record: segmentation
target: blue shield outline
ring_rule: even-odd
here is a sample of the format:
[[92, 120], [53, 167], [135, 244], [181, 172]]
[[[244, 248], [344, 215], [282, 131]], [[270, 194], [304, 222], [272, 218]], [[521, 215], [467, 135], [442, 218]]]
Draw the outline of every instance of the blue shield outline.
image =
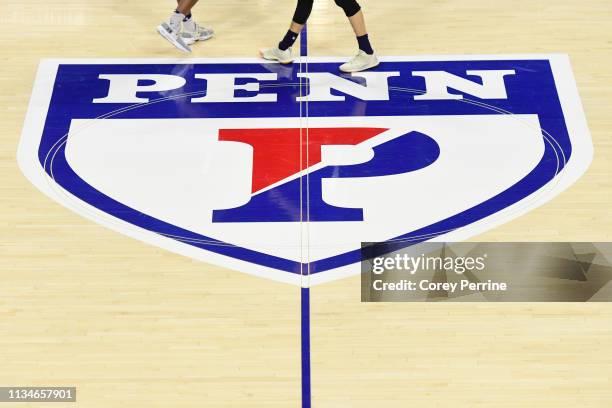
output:
[[[415, 231], [388, 239], [395, 241], [398, 248], [431, 239], [459, 240], [483, 231], [517, 216], [549, 200], [577, 180], [588, 167], [592, 157], [592, 145], [567, 57], [562, 55], [528, 55], [522, 56], [401, 57], [383, 58], [379, 71], [402, 71], [402, 77], [390, 79], [393, 104], [386, 101], [363, 102], [347, 95], [345, 103], [324, 106], [316, 103], [309, 103], [309, 116], [353, 116], [357, 109], [362, 115], [377, 116], [407, 115], [538, 114], [547, 148], [540, 162], [527, 176], [505, 191], [472, 208]], [[120, 110], [112, 118], [159, 118], [186, 117], [181, 104], [156, 104], [131, 110], [126, 106], [93, 105], [90, 100], [103, 96], [104, 86], [96, 76], [101, 73], [171, 73], [179, 71], [186, 77], [198, 72], [272, 72], [275, 68], [256, 60], [131, 60], [96, 60], [74, 61], [48, 60], [41, 63], [19, 150], [19, 162], [23, 172], [38, 187], [56, 200], [67, 206], [65, 193], [100, 212], [143, 230], [135, 234], [125, 231], [123, 223], [110, 227], [163, 247], [191, 256], [193, 251], [180, 249], [174, 244], [166, 244], [169, 240], [217, 255], [200, 259], [275, 279], [297, 283], [306, 265], [302, 263], [239, 247], [171, 225], [123, 205], [90, 186], [69, 167], [63, 151], [71, 119], [95, 119], [113, 110]], [[408, 77], [409, 71], [443, 70], [464, 77], [466, 69], [514, 69], [518, 75], [507, 80], [508, 100], [485, 101], [487, 106], [452, 101], [410, 101], [410, 94], [399, 89], [423, 89], [422, 79]], [[280, 103], [250, 103], [240, 107], [243, 117], [295, 117], [300, 114], [300, 107], [294, 98], [304, 91], [296, 85], [287, 85], [285, 92], [274, 89]], [[360, 247], [351, 251], [311, 262], [307, 265], [314, 283], [360, 272], [353, 265], [360, 260]], [[235, 117], [235, 107], [215, 103], [189, 110], [191, 117]], [[335, 72], [338, 59], [328, 58], [309, 58], [309, 72]], [[550, 190], [511, 216], [502, 215], [553, 182]], [[297, 84], [300, 67], [297, 63], [285, 77], [280, 76], [278, 82]], [[152, 94], [151, 101], [169, 96]], [[198, 92], [187, 85], [183, 92]], [[151, 238], [151, 234], [161, 235], [163, 239]]]

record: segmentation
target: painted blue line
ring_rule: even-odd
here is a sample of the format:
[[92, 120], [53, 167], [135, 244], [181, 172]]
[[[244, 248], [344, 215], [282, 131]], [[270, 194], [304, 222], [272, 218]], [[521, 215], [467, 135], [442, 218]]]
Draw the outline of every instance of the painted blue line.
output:
[[311, 371], [310, 348], [310, 288], [303, 288], [301, 290], [301, 355], [302, 401], [302, 408], [311, 408]]
[[307, 24], [305, 24], [300, 34], [300, 43], [301, 55], [303, 56], [307, 56], [307, 41], [308, 37], [307, 28]]
[[[301, 290], [301, 384], [302, 408], [311, 408], [311, 377], [310, 322], [310, 287], [302, 287]], [[308, 36], [307, 25], [305, 24], [300, 35], [300, 55], [307, 57], [307, 52]], [[309, 267], [308, 263], [302, 263], [301, 271], [302, 275], [309, 274]], [[308, 198], [308, 193], [304, 195]]]

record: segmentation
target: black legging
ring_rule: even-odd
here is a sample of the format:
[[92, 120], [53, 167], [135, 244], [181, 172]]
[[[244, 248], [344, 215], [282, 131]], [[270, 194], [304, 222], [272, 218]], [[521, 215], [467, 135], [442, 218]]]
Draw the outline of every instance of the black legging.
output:
[[[298, 0], [296, 10], [294, 14], [293, 21], [299, 24], [305, 24], [309, 17], [313, 8], [313, 4], [314, 0]], [[335, 3], [344, 10], [346, 16], [351, 17], [358, 13], [361, 9], [360, 6], [356, 0], [335, 0]]]

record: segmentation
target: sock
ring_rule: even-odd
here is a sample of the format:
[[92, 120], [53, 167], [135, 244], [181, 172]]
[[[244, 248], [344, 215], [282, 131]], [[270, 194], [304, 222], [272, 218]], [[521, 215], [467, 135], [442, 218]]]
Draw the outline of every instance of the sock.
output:
[[358, 42], [359, 49], [363, 51], [367, 54], [371, 55], [375, 52], [372, 48], [368, 38], [368, 34], [364, 34], [366, 35], [356, 37]]
[[190, 14], [186, 16], [183, 20], [183, 29], [187, 32], [194, 32], [196, 29], [196, 25], [192, 18], [191, 12]]
[[288, 30], [283, 39], [278, 45], [279, 49], [284, 51], [286, 50], [294, 44], [298, 36], [298, 34], [293, 32], [290, 30]]
[[181, 13], [177, 10], [175, 10], [175, 11], [171, 16], [169, 21], [169, 25], [175, 30], [177, 30], [180, 26], [181, 22], [183, 21], [186, 16]]

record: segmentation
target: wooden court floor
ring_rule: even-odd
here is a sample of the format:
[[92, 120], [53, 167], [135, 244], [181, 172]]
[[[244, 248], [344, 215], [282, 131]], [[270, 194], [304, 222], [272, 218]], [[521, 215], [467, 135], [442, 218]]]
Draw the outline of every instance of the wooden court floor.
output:
[[[90, 222], [46, 198], [21, 175], [15, 159], [17, 147], [38, 61], [42, 58], [173, 57], [178, 54], [158, 37], [153, 28], [173, 9], [172, 0], [127, 1], [105, 0], [4, 0], [0, 2], [1, 44], [0, 91], [0, 386], [35, 385], [77, 386], [80, 407], [295, 407], [300, 405], [300, 328], [299, 289], [200, 263], [133, 240]], [[313, 407], [338, 407], [602, 407], [612, 407], [612, 306], [608, 304], [360, 304], [358, 278], [350, 278], [312, 289], [312, 369]], [[480, 0], [450, 1], [362, 0], [375, 50], [381, 55], [533, 53], [569, 53], [594, 143], [595, 160], [580, 181], [549, 203], [516, 220], [476, 238], [485, 241], [612, 241], [612, 92], [612, 4], [609, 0], [488, 2]], [[194, 16], [215, 26], [217, 38], [194, 47], [195, 57], [254, 57], [258, 48], [278, 42], [292, 13], [293, 1], [202, 0]], [[354, 51], [354, 39], [341, 11], [329, 0], [317, 0], [309, 26], [309, 55], [350, 56]]]

